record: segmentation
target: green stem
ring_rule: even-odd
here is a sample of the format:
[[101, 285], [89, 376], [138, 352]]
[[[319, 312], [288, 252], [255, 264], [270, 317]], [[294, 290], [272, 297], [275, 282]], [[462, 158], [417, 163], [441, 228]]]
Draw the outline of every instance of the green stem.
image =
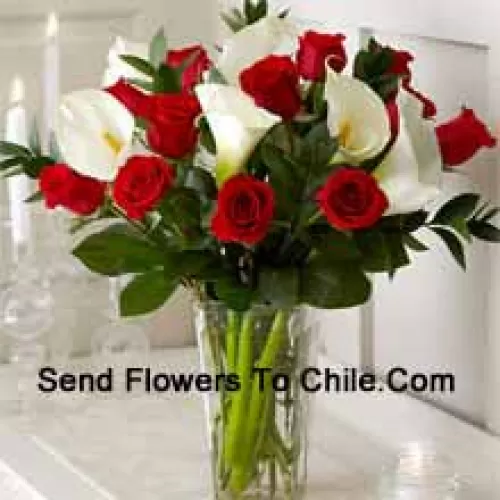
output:
[[243, 318], [241, 332], [239, 342], [237, 372], [240, 378], [241, 389], [235, 394], [229, 414], [229, 419], [226, 426], [226, 430], [224, 442], [224, 459], [227, 466], [230, 467], [237, 463], [241, 450], [242, 440], [244, 436], [246, 419], [251, 386], [253, 355], [253, 320], [252, 313], [248, 311]]
[[237, 355], [237, 351], [238, 333], [240, 326], [240, 315], [233, 311], [228, 311], [228, 322], [226, 339], [227, 373], [230, 374], [234, 374], [236, 369]]
[[[235, 467], [232, 472], [230, 482], [231, 489], [236, 492], [241, 492], [245, 490], [251, 480], [254, 469], [252, 460], [258, 456], [259, 451], [256, 447], [256, 443], [258, 439], [259, 427], [266, 426], [267, 422], [263, 417], [265, 403], [268, 395], [272, 388], [270, 377], [273, 373], [266, 373], [264, 392], [260, 386], [260, 377], [255, 377], [252, 384], [251, 397], [248, 409], [248, 414], [246, 430], [242, 448], [242, 459], [240, 463], [235, 463]], [[256, 368], [263, 369], [274, 369], [276, 358], [280, 351], [283, 343], [287, 316], [285, 311], [277, 311], [275, 318], [265, 346], [260, 358], [256, 364]]]

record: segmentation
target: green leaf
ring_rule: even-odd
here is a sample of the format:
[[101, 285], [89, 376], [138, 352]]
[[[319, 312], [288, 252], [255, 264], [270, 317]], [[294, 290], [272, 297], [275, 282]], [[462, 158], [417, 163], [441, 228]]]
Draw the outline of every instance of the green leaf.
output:
[[23, 159], [16, 157], [12, 158], [8, 158], [4, 160], [0, 161], [0, 171], [9, 169], [16, 166], [22, 165], [23, 161]]
[[153, 312], [161, 307], [170, 297], [174, 292], [178, 286], [176, 282], [168, 281], [162, 270], [153, 270], [135, 277], [125, 288], [122, 292], [120, 298], [120, 312], [123, 317], [129, 317], [147, 314]]
[[149, 47], [149, 61], [153, 67], [158, 69], [165, 60], [166, 55], [167, 51], [167, 41], [165, 33], [163, 26], [155, 35], [152, 40]]
[[259, 279], [259, 296], [264, 303], [271, 304], [278, 307], [288, 307], [296, 305], [299, 301], [299, 273], [297, 269], [292, 268], [274, 269], [265, 267], [261, 269]]
[[154, 92], [159, 93], [178, 93], [181, 91], [182, 87], [181, 83], [180, 72], [164, 64], [161, 64], [157, 73], [154, 78], [153, 86]]
[[19, 175], [24, 175], [24, 170], [22, 166], [18, 166], [5, 171], [2, 174], [2, 178], [5, 179], [15, 177]]
[[26, 203], [33, 203], [41, 201], [44, 199], [44, 196], [42, 192], [38, 191], [37, 191], [26, 199], [25, 202]]
[[338, 150], [338, 140], [332, 138], [329, 130], [326, 121], [322, 122], [314, 126], [304, 139], [302, 146], [302, 153], [301, 158], [302, 162], [309, 165], [313, 172], [323, 172], [326, 166], [328, 173], [332, 171], [331, 161]]
[[308, 304], [314, 307], [330, 309], [338, 309], [358, 306], [364, 303], [370, 298], [371, 292], [371, 283], [359, 267], [353, 265], [345, 264], [338, 266], [334, 266], [314, 260], [303, 268], [301, 273], [300, 296], [301, 302]]
[[450, 200], [441, 207], [432, 221], [433, 224], [450, 225], [457, 219], [467, 219], [473, 215], [480, 200], [480, 196], [476, 194], [462, 194]]
[[176, 187], [170, 190], [168, 194], [159, 207], [159, 211], [165, 224], [170, 227], [175, 235], [177, 236], [178, 244], [183, 247], [198, 240], [201, 235], [201, 200], [197, 192], [193, 189], [182, 187]]
[[240, 31], [245, 28], [247, 24], [246, 20], [239, 10], [233, 9], [228, 13], [224, 12], [220, 14], [221, 18], [228, 27], [235, 33]]
[[143, 59], [133, 55], [121, 55], [120, 58], [126, 63], [130, 66], [142, 73], [150, 77], [154, 77], [156, 73], [156, 68], [149, 62]]
[[443, 228], [435, 227], [430, 229], [439, 236], [440, 236], [448, 248], [454, 258], [459, 265], [466, 271], [466, 258], [464, 250], [462, 243], [458, 237], [452, 232]]
[[416, 252], [423, 252], [429, 250], [428, 247], [416, 238], [410, 234], [405, 234], [403, 237], [403, 241], [406, 246], [412, 250]]
[[244, 10], [247, 21], [248, 24], [252, 24], [257, 22], [263, 18], [267, 15], [268, 9], [267, 0], [258, 0], [256, 4], [251, 0], [245, 0], [244, 6]]
[[484, 241], [489, 242], [500, 243], [500, 229], [496, 227], [492, 224], [484, 221], [484, 219], [480, 221], [470, 221], [468, 225], [470, 233], [477, 238]]
[[43, 168], [47, 166], [55, 163], [53, 158], [45, 156], [41, 156], [39, 157], [35, 157], [28, 161], [24, 165], [24, 171], [30, 178], [34, 179], [38, 178]]
[[206, 117], [202, 117], [199, 122], [200, 140], [202, 145], [208, 152], [212, 154], [216, 154], [216, 142], [207, 120]]
[[485, 212], [480, 217], [480, 221], [485, 222], [489, 222], [490, 220], [495, 218], [499, 213], [500, 215], [500, 208], [496, 207], [492, 207], [494, 208], [491, 208]]
[[325, 262], [335, 262], [356, 261], [362, 258], [361, 252], [359, 250], [354, 239], [345, 233], [332, 230], [325, 235], [316, 236], [312, 235], [312, 245], [319, 254], [318, 258]]
[[28, 159], [32, 157], [31, 151], [27, 148], [21, 145], [14, 143], [6, 141], [0, 141], [0, 156], [13, 156]]
[[35, 118], [32, 123], [29, 136], [29, 146], [33, 153], [38, 156], [42, 156], [42, 150], [41, 146], [40, 135], [38, 125], [36, 118]]
[[152, 82], [148, 80], [141, 79], [135, 78], [129, 78], [125, 80], [128, 81], [126, 82], [141, 89], [147, 92], [153, 92], [154, 88], [154, 86]]
[[394, 232], [381, 232], [383, 231], [373, 230], [361, 231], [354, 234], [355, 239], [362, 256], [363, 268], [368, 272], [374, 273], [387, 272], [391, 278], [397, 270], [408, 265], [410, 260], [403, 241], [404, 233]]
[[98, 233], [89, 236], [74, 249], [73, 253], [87, 268], [96, 273], [108, 276], [117, 276], [121, 275], [146, 272], [163, 266], [164, 255], [127, 224], [116, 224]]
[[215, 282], [215, 291], [218, 299], [224, 302], [228, 308], [235, 311], [242, 312], [248, 310], [252, 303], [252, 299], [254, 298], [254, 292], [249, 288], [239, 283], [231, 276], [227, 276]]

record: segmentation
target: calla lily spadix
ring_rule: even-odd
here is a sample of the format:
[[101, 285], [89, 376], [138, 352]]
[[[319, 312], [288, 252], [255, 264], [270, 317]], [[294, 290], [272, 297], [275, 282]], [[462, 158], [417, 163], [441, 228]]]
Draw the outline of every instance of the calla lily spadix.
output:
[[113, 85], [122, 78], [131, 79], [135, 78], [140, 79], [144, 79], [145, 75], [133, 68], [121, 59], [121, 55], [132, 55], [147, 60], [148, 58], [148, 45], [144, 43], [134, 42], [126, 40], [121, 37], [117, 37], [114, 43], [111, 47], [108, 54], [108, 64], [103, 79], [103, 87], [108, 87]]
[[358, 165], [365, 160], [372, 159], [382, 152], [389, 142], [391, 137], [389, 120], [384, 102], [370, 87], [360, 80], [344, 75], [338, 74], [327, 66], [327, 79], [325, 89], [325, 99], [328, 105], [328, 125], [331, 135], [339, 138], [339, 155], [341, 159]]
[[216, 165], [216, 178], [218, 185], [222, 185], [227, 179], [242, 171], [245, 163], [259, 142], [271, 128], [281, 121], [281, 118], [255, 105], [252, 98], [236, 87], [218, 84], [201, 84], [196, 87], [195, 91], [215, 139], [217, 152]]
[[62, 100], [56, 116], [55, 134], [57, 142], [64, 160], [72, 169], [81, 174], [102, 181], [111, 181], [115, 179], [120, 166], [124, 164], [131, 148], [135, 123], [132, 115], [121, 103], [105, 91], [97, 90], [81, 90], [66, 95]]
[[421, 209], [434, 200], [439, 196], [442, 178], [442, 162], [433, 122], [422, 118], [422, 103], [417, 99], [405, 91], [401, 91], [398, 100], [400, 111], [400, 133], [391, 151], [374, 173], [379, 185], [389, 199], [390, 206], [387, 215], [410, 213]]
[[231, 85], [239, 85], [239, 75], [245, 69], [251, 66], [258, 61], [278, 51], [287, 38], [293, 39], [298, 36], [293, 24], [289, 20], [280, 18], [276, 15], [270, 15], [255, 23], [248, 26], [235, 34], [225, 41], [217, 66], [219, 70]]

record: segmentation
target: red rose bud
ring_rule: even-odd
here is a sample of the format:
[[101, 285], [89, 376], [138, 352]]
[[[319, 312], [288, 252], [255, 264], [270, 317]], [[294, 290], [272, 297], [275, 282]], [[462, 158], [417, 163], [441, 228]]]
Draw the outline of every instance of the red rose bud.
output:
[[70, 169], [66, 164], [55, 164], [44, 167], [40, 173], [39, 182], [39, 188], [45, 199], [46, 206], [51, 209], [61, 206], [79, 215], [84, 216], [90, 215], [94, 212], [104, 203], [106, 187], [106, 184], [79, 174]]
[[423, 104], [423, 108], [422, 117], [426, 119], [434, 118], [437, 113], [437, 108], [434, 102], [426, 96], [412, 87], [409, 82], [403, 82], [403, 88], [412, 95], [419, 100]]
[[477, 118], [473, 110], [464, 108], [459, 116], [437, 127], [436, 132], [444, 164], [448, 166], [457, 166], [469, 160], [483, 147], [492, 148], [496, 146], [497, 142], [496, 138], [492, 136], [483, 122]]
[[180, 94], [160, 94], [151, 96], [150, 123], [147, 133], [147, 137], [149, 144], [154, 151], [164, 156], [175, 159], [182, 158], [189, 154], [194, 152], [198, 138], [198, 130], [195, 122], [201, 111], [198, 100], [192, 94], [182, 93]]
[[351, 230], [371, 228], [380, 220], [389, 205], [387, 198], [381, 190], [373, 177], [363, 170], [349, 167], [341, 167], [330, 176], [324, 186], [317, 194], [317, 200], [321, 210], [333, 227], [340, 230]]
[[124, 210], [129, 218], [136, 220], [142, 219], [147, 212], [151, 211], [164, 196], [173, 185], [175, 177], [175, 171], [166, 161], [159, 157], [153, 156], [137, 155], [130, 158], [127, 162], [120, 170], [114, 184], [113, 193], [114, 199], [118, 206]]
[[386, 108], [389, 119], [390, 124], [391, 136], [391, 143], [393, 143], [399, 134], [400, 126], [400, 115], [396, 100], [393, 99], [386, 103]]
[[392, 49], [392, 62], [390, 67], [388, 73], [393, 75], [405, 77], [411, 79], [411, 72], [410, 65], [414, 60], [414, 56], [410, 53], [406, 51], [401, 51]]
[[312, 31], [307, 31], [300, 39], [299, 49], [297, 55], [297, 61], [299, 73], [304, 79], [314, 81], [324, 81], [326, 77], [326, 62], [328, 61], [329, 66], [337, 72], [341, 73], [347, 64], [347, 54], [343, 44], [346, 38], [343, 34], [332, 35], [328, 34], [323, 34]]
[[246, 174], [234, 176], [224, 184], [218, 195], [217, 210], [211, 225], [213, 233], [218, 240], [225, 242], [232, 242], [245, 243], [251, 245], [258, 243], [267, 235], [269, 227], [274, 215], [275, 199], [273, 190], [268, 184]]
[[301, 106], [301, 99], [299, 91], [299, 77], [297, 69], [291, 58], [287, 56], [276, 56], [272, 55], [263, 59], [244, 71], [240, 75], [240, 80], [241, 88], [254, 99], [256, 105], [269, 111], [287, 120], [292, 120], [300, 110]]
[[146, 118], [150, 115], [150, 97], [133, 86], [127, 83], [124, 79], [120, 79], [117, 83], [105, 89], [109, 93], [112, 95], [126, 107], [135, 117]]
[[191, 60], [190, 64], [184, 69], [182, 77], [182, 87], [185, 92], [190, 91], [195, 85], [201, 81], [201, 77], [204, 71], [208, 70], [211, 66], [211, 62], [205, 49], [200, 45], [195, 45], [179, 50], [172, 50], [167, 53], [166, 64], [173, 68], [178, 68], [185, 64], [187, 61]]
[[429, 119], [435, 117], [437, 113], [437, 108], [434, 102], [426, 96], [411, 86], [412, 76], [410, 65], [414, 60], [414, 56], [409, 52], [392, 49], [391, 48], [393, 57], [392, 63], [387, 73], [393, 75], [402, 77], [402, 87], [408, 92], [423, 103], [423, 110], [422, 117], [425, 119]]

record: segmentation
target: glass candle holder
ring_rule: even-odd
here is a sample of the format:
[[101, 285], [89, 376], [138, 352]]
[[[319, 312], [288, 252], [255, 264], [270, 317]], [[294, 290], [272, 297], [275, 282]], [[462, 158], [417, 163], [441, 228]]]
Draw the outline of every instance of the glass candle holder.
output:
[[431, 443], [414, 442], [407, 445], [399, 452], [396, 460], [383, 471], [378, 487], [377, 499], [382, 500], [454, 500], [458, 498], [459, 482], [458, 477], [449, 461], [439, 453]]

